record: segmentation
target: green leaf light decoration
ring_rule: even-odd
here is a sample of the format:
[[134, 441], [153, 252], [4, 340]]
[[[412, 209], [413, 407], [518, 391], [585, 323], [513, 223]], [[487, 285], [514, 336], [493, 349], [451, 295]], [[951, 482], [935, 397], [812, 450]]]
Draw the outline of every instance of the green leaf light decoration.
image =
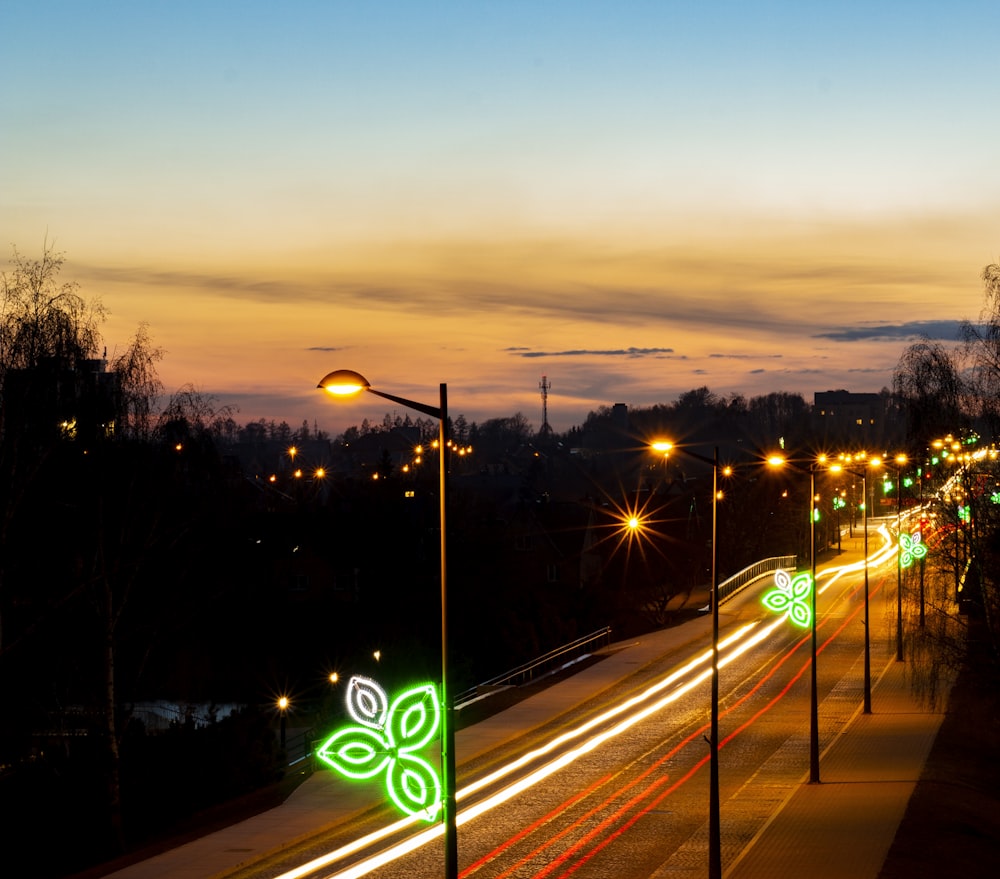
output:
[[348, 712], [358, 725], [343, 727], [327, 739], [317, 751], [317, 756], [345, 777], [358, 780], [374, 778], [384, 772], [387, 794], [401, 811], [433, 822], [439, 815], [442, 805], [442, 787], [438, 773], [433, 766], [416, 753], [427, 745], [437, 735], [441, 722], [440, 705], [435, 685], [427, 684], [401, 692], [389, 706], [386, 693], [373, 679], [354, 675], [348, 684], [347, 697]]
[[786, 571], [780, 570], [775, 573], [775, 588], [762, 597], [762, 602], [769, 609], [777, 613], [785, 613], [792, 623], [803, 628], [809, 627], [812, 620], [812, 609], [809, 601], [813, 586], [811, 575], [804, 572], [791, 577]]
[[900, 563], [901, 567], [906, 568], [910, 567], [915, 560], [924, 558], [927, 554], [928, 550], [926, 545], [922, 543], [921, 533], [918, 531], [911, 534], [900, 533], [899, 537], [901, 558]]

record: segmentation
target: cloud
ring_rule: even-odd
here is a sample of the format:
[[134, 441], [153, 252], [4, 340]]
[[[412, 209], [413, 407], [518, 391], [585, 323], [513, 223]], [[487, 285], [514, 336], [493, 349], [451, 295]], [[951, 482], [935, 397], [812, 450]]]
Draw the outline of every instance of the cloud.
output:
[[885, 324], [874, 326], [863, 326], [851, 327], [829, 332], [815, 334], [813, 338], [823, 338], [841, 342], [868, 340], [892, 340], [913, 339], [925, 337], [945, 341], [960, 341], [962, 321], [956, 320], [935, 320], [933, 321], [913, 321], [895, 325]]
[[673, 348], [648, 348], [628, 347], [630, 348], [606, 349], [575, 349], [559, 351], [535, 351], [528, 349], [520, 349], [510, 348], [504, 350], [526, 358], [600, 356], [636, 358], [652, 356], [656, 357], [675, 354]]
[[711, 359], [751, 360], [774, 359], [780, 359], [785, 356], [782, 354], [747, 354], [725, 353], [712, 353], [707, 356]]

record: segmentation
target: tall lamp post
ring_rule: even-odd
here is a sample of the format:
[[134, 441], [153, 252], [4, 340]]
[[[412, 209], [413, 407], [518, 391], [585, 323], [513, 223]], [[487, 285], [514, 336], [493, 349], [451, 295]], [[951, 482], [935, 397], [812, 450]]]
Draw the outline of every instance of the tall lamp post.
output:
[[869, 554], [867, 484], [867, 470], [857, 470], [837, 464], [830, 469], [843, 469], [853, 474], [862, 476], [863, 486], [864, 565], [864, 676], [863, 699], [863, 713], [872, 714], [871, 691], [870, 636], [869, 590], [869, 566], [868, 562]]
[[901, 453], [894, 457], [895, 467], [887, 464], [890, 469], [894, 469], [896, 478], [897, 506], [897, 593], [896, 598], [897, 608], [896, 631], [896, 654], [895, 658], [898, 663], [903, 661], [902, 585], [901, 508], [902, 502], [901, 489], [902, 485], [901, 480], [902, 467], [907, 461], [907, 457]]
[[440, 383], [439, 406], [424, 404], [374, 389], [366, 379], [358, 373], [350, 370], [337, 370], [325, 376], [316, 386], [336, 396], [350, 396], [365, 391], [439, 420], [439, 507], [440, 555], [441, 653], [441, 701], [443, 713], [441, 740], [441, 756], [445, 858], [445, 879], [458, 879], [456, 803], [456, 763], [452, 697], [449, 687], [449, 672], [447, 610], [447, 466], [445, 458], [447, 449], [447, 383]]
[[[717, 531], [719, 488], [718, 479], [720, 470], [718, 446], [714, 450], [714, 456], [710, 458], [677, 446], [677, 451], [713, 466], [711, 543], [712, 547], [711, 566], [712, 660], [710, 728], [709, 744], [710, 750], [709, 857], [709, 879], [722, 879], [719, 765], [718, 753], [719, 743], [719, 616]], [[670, 442], [659, 440], [652, 443], [650, 447], [666, 456], [675, 446]]]
[[283, 752], [286, 746], [286, 716], [289, 705], [289, 699], [283, 695], [278, 700], [277, 704], [280, 714], [279, 726], [280, 732], [280, 747]]
[[820, 783], [818, 716], [817, 644], [817, 595], [816, 572], [816, 538], [815, 534], [816, 512], [815, 463], [811, 463], [809, 468], [810, 478], [810, 559], [812, 586], [811, 591], [811, 674], [810, 717], [810, 783]]
[[808, 472], [810, 479], [810, 507], [809, 522], [811, 589], [811, 643], [810, 706], [810, 783], [820, 783], [820, 775], [818, 717], [817, 638], [816, 537], [815, 532], [816, 510], [816, 499], [815, 476], [818, 465], [826, 462], [825, 456], [821, 456], [817, 461], [810, 462], [808, 470], [792, 462], [780, 455], [773, 455], [766, 460], [771, 466], [780, 467], [788, 464], [803, 472]]

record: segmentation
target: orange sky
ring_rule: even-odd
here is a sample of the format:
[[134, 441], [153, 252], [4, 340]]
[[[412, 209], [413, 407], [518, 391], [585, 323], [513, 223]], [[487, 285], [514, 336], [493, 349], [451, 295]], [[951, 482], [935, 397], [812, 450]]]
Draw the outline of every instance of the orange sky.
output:
[[356, 368], [380, 389], [427, 402], [448, 382], [452, 412], [476, 421], [521, 412], [541, 426], [540, 377], [550, 381], [549, 423], [567, 430], [600, 405], [666, 402], [703, 385], [718, 394], [882, 389], [905, 346], [924, 333], [946, 341], [983, 306], [982, 267], [1000, 258], [1000, 178], [996, 173], [996, 54], [988, 38], [1000, 24], [998, 7], [986, 2], [879, 4], [569, 2], [488, 4], [394, 2], [390, 7], [291, 0], [280, 9], [254, 0], [143, 6], [113, 0], [95, 7], [58, 0], [41, 41], [34, 4], [10, 0], [0, 67], [0, 238], [31, 258], [49, 241], [67, 257], [63, 275], [111, 309], [106, 335], [111, 352], [144, 321], [166, 354], [160, 370], [167, 392], [189, 383], [239, 409], [238, 420], [315, 421], [333, 433], [392, 408], [373, 398], [338, 409], [313, 386], [332, 368]]

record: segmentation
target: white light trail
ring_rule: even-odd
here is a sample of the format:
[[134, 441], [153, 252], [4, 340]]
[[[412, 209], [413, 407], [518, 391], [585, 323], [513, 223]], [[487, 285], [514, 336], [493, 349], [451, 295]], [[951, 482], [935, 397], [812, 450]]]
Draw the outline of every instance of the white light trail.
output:
[[[579, 759], [610, 739], [622, 734], [637, 723], [667, 706], [710, 677], [712, 670], [710, 664], [665, 695], [623, 719], [613, 727], [588, 739], [495, 794], [459, 812], [456, 816], [456, 825], [462, 825], [504, 803]], [[460, 800], [516, 771], [523, 766], [584, 735], [594, 728], [641, 705], [711, 660], [711, 647], [697, 656], [688, 663], [635, 696], [550, 741], [458, 791], [455, 799]], [[327, 879], [357, 879], [438, 838], [443, 834], [444, 826], [439, 823], [331, 876]], [[408, 817], [281, 875], [275, 879], [301, 879], [415, 823], [415, 819]], [[767, 638], [785, 622], [781, 617], [759, 628], [759, 620], [745, 625], [719, 643], [719, 668], [725, 666]], [[730, 650], [723, 658], [722, 650]]]

